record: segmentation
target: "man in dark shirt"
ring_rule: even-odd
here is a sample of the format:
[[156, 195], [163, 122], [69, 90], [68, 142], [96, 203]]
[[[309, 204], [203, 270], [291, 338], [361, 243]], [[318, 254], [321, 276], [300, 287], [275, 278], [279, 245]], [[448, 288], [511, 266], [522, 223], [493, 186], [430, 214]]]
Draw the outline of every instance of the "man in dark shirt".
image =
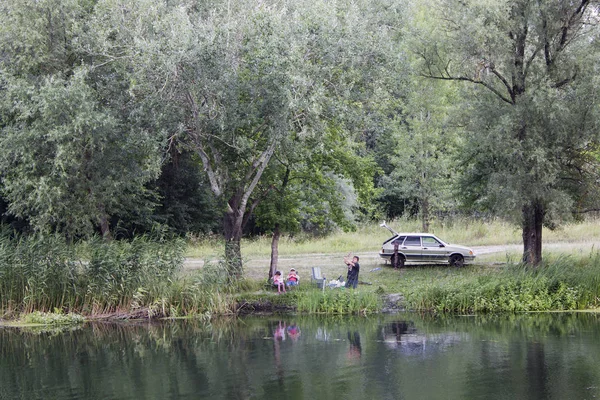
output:
[[358, 278], [360, 266], [359, 265], [359, 256], [354, 256], [351, 261], [345, 261], [348, 267], [347, 280], [345, 287], [348, 288], [353, 287], [351, 288], [356, 288], [358, 283]]

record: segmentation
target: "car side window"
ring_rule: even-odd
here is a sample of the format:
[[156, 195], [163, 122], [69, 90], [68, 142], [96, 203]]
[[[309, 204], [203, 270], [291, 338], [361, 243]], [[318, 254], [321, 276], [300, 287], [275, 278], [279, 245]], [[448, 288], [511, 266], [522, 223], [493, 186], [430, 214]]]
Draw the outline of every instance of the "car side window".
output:
[[404, 246], [421, 246], [421, 238], [418, 236], [408, 236], [404, 242]]
[[400, 236], [391, 242], [392, 246], [393, 245], [397, 244], [401, 246], [405, 239], [405, 236]]
[[438, 247], [442, 244], [434, 238], [432, 237], [422, 237], [423, 246], [430, 247]]

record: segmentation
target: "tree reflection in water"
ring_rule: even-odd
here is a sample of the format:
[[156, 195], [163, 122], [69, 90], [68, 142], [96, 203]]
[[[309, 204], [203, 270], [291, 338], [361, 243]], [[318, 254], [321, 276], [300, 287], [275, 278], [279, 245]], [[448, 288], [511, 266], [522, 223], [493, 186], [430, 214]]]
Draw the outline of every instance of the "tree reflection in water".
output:
[[389, 317], [345, 318], [327, 318], [300, 316], [269, 318], [243, 318], [213, 321], [208, 325], [197, 322], [183, 322], [124, 324], [90, 324], [74, 330], [54, 331], [0, 328], [0, 398], [14, 399], [131, 398], [159, 399], [170, 398], [331, 398], [439, 398], [452, 399], [473, 398], [582, 399], [600, 395], [600, 322], [597, 314], [547, 314], [473, 317], [435, 317], [403, 314]]

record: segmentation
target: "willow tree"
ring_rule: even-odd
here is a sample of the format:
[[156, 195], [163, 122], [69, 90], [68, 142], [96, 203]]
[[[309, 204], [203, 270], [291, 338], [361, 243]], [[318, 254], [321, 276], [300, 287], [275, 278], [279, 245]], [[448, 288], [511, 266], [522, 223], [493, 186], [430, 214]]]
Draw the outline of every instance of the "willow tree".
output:
[[271, 275], [277, 267], [278, 241], [282, 232], [291, 233], [301, 229], [315, 233], [329, 232], [333, 228], [352, 229], [357, 218], [373, 217], [375, 210], [374, 201], [377, 191], [374, 187], [374, 177], [379, 170], [364, 144], [366, 132], [381, 124], [381, 104], [387, 101], [392, 90], [397, 88], [398, 76], [404, 73], [400, 67], [402, 58], [395, 40], [398, 31], [390, 27], [399, 25], [404, 19], [402, 2], [360, 0], [348, 2], [310, 1], [296, 2], [288, 11], [289, 20], [295, 21], [291, 27], [293, 46], [301, 52], [293, 68], [295, 96], [295, 115], [288, 135], [283, 137], [274, 155], [274, 161], [266, 172], [259, 193], [265, 193], [264, 201], [256, 210], [256, 221], [264, 230], [272, 232]]
[[477, 1], [445, 0], [437, 3], [439, 28], [428, 33], [435, 38], [420, 43], [418, 52], [422, 59], [423, 75], [435, 79], [461, 81], [468, 85], [463, 92], [464, 124], [467, 137], [462, 161], [465, 167], [464, 196], [470, 198], [475, 205], [484, 206], [506, 216], [511, 216], [520, 222], [524, 247], [523, 262], [536, 265], [542, 260], [542, 226], [551, 226], [564, 215], [573, 210], [573, 198], [578, 185], [572, 183], [585, 180], [587, 154], [598, 144], [597, 108], [598, 30], [598, 3], [590, 0], [564, 1]]
[[[314, 10], [332, 8], [328, 15], [336, 15], [337, 6], [322, 2], [264, 2], [260, 3], [219, 1], [208, 4], [173, 1], [139, 0], [135, 1], [105, 0], [97, 3], [98, 15], [97, 26], [104, 27], [102, 35], [108, 53], [132, 59], [131, 92], [155, 111], [156, 120], [172, 132], [171, 142], [196, 153], [207, 176], [212, 191], [221, 202], [224, 212], [225, 256], [231, 276], [239, 276], [243, 273], [240, 244], [244, 225], [263, 199], [257, 188], [274, 155], [283, 150], [280, 144], [290, 136], [318, 137], [330, 118], [338, 118], [347, 92], [354, 82], [344, 67], [353, 59], [344, 53], [344, 40], [316, 55], [304, 45], [320, 30], [335, 29], [350, 29], [349, 25], [327, 25], [328, 21], [315, 21], [304, 14], [304, 7]], [[296, 26], [304, 24], [307, 28], [299, 31]]]
[[278, 244], [282, 233], [292, 234], [302, 230], [318, 234], [338, 228], [345, 230], [352, 230], [361, 206], [369, 208], [376, 193], [372, 178], [377, 168], [371, 157], [357, 157], [357, 152], [361, 149], [361, 145], [350, 140], [337, 129], [330, 127], [318, 137], [306, 138], [300, 144], [297, 139], [282, 142], [284, 150], [275, 155], [272, 163], [266, 173], [257, 194], [264, 196], [255, 213], [256, 224], [265, 230], [272, 233], [271, 252], [271, 261], [269, 271], [269, 279], [276, 272], [278, 263]]
[[157, 176], [160, 165], [158, 142], [131, 114], [128, 84], [118, 66], [102, 58], [96, 58], [96, 33], [89, 24], [95, 11], [88, 1], [72, 1], [44, 0], [33, 2], [21, 0], [8, 0], [0, 3], [0, 169], [3, 195], [9, 202], [8, 213], [28, 219], [37, 231], [57, 231], [72, 237], [89, 235], [99, 230], [105, 237], [110, 236], [110, 219], [131, 210], [152, 207], [146, 195], [145, 183]]
[[218, 2], [208, 5], [179, 2], [106, 0], [97, 3], [98, 15], [96, 26], [102, 27], [106, 53], [124, 56], [131, 61], [132, 93], [139, 102], [153, 111], [153, 124], [170, 132], [170, 144], [196, 153], [207, 176], [212, 191], [224, 208], [225, 255], [231, 276], [242, 276], [240, 244], [243, 227], [256, 204], [251, 203], [251, 197], [281, 138], [289, 131], [290, 103], [293, 90], [288, 72], [292, 60], [286, 56], [290, 50], [284, 34], [286, 25], [281, 14], [259, 4]]

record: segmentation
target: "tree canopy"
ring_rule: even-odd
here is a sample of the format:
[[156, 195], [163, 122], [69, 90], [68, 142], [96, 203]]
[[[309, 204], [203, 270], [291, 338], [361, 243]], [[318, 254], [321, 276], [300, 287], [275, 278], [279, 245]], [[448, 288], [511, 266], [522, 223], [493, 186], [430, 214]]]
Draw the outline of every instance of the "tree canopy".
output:
[[597, 1], [513, 1], [431, 0], [420, 2], [349, 0], [234, 2], [222, 0], [66, 0], [7, 0], [0, 5], [0, 194], [6, 218], [15, 218], [39, 232], [59, 232], [74, 240], [100, 232], [107, 238], [124, 229], [129, 236], [160, 224], [179, 234], [217, 232], [225, 237], [225, 254], [232, 277], [243, 274], [240, 240], [252, 227], [276, 235], [302, 230], [319, 234], [335, 228], [350, 229], [359, 221], [419, 214], [427, 231], [430, 220], [449, 213], [484, 211], [519, 223], [523, 231], [524, 261], [535, 265], [541, 261], [542, 225], [553, 227], [567, 218], [598, 208], [599, 135], [598, 122], [599, 14]]
[[462, 180], [467, 200], [520, 222], [523, 234], [525, 262], [537, 264], [541, 261], [542, 225], [552, 226], [556, 221], [572, 212], [578, 188], [573, 183], [595, 178], [597, 174], [586, 174], [590, 170], [597, 170], [597, 165], [591, 168], [581, 163], [583, 155], [596, 148], [598, 141], [598, 101], [595, 86], [598, 55], [598, 4], [587, 0], [572, 2], [534, 2], [525, 0], [494, 2], [449, 1], [439, 2], [439, 19], [445, 23], [435, 32], [439, 40], [423, 43], [419, 51], [422, 61], [422, 75], [432, 79], [470, 83], [469, 87], [464, 88], [463, 115], [464, 134], [466, 138], [463, 156], [466, 161]]

